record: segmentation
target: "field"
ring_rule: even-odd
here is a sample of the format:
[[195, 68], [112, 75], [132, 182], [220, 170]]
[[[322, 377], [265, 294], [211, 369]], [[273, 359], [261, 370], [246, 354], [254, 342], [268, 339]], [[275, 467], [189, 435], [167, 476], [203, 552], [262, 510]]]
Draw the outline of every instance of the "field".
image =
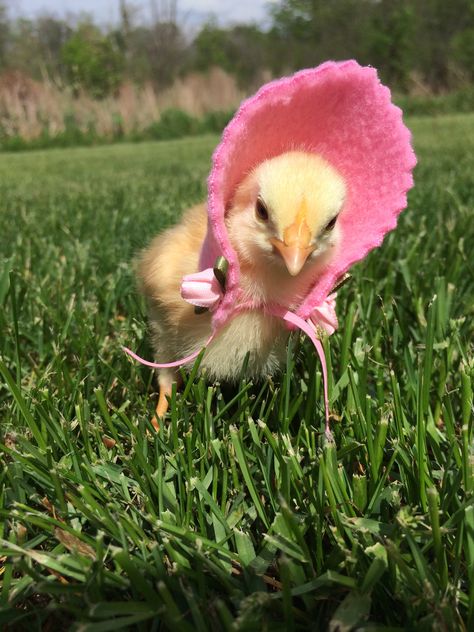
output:
[[338, 294], [340, 328], [327, 344], [334, 443], [325, 441], [320, 365], [310, 344], [295, 335], [289, 343], [287, 372], [261, 384], [215, 385], [185, 374], [183, 391], [174, 394], [169, 419], [158, 435], [149, 423], [155, 400], [152, 371], [131, 362], [120, 350], [124, 343], [149, 358], [144, 304], [135, 289], [130, 263], [135, 252], [188, 205], [204, 197], [210, 154], [218, 139], [210, 136], [177, 141], [0, 155], [0, 628], [7, 630], [77, 630], [93, 632], [112, 630], [291, 630], [474, 630], [474, 433], [472, 417], [474, 284], [474, 114], [409, 120], [419, 160], [408, 209], [382, 247], [353, 269], [353, 279]]

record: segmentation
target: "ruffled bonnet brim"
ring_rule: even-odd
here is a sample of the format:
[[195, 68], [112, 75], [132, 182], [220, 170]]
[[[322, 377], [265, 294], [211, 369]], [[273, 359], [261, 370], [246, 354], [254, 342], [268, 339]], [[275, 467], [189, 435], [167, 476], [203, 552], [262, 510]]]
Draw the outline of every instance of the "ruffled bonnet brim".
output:
[[410, 140], [410, 132], [403, 123], [401, 110], [392, 104], [389, 89], [380, 83], [375, 69], [361, 66], [354, 61], [327, 62], [313, 69], [304, 70], [293, 75], [264, 85], [255, 95], [242, 103], [239, 109], [224, 131], [221, 141], [214, 153], [208, 184], [208, 232], [201, 251], [200, 269], [211, 267], [218, 255], [223, 255], [229, 263], [226, 294], [213, 315], [213, 327], [221, 326], [233, 310], [239, 285], [239, 266], [236, 254], [229, 241], [224, 222], [225, 209], [240, 181], [262, 161], [290, 150], [299, 149], [321, 155], [344, 176], [348, 190], [347, 201], [338, 221], [342, 234], [342, 242], [337, 255], [315, 279], [311, 289], [296, 313], [306, 319], [315, 306], [322, 303], [338, 279], [356, 262], [382, 243], [385, 234], [396, 226], [398, 214], [407, 206], [406, 193], [413, 185], [412, 171], [417, 161]]

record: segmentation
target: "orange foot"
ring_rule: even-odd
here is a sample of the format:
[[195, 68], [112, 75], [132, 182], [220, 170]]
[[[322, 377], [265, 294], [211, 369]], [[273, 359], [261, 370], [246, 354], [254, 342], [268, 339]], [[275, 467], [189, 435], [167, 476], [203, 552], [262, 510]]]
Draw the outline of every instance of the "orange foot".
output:
[[156, 407], [155, 414], [152, 419], [151, 422], [156, 431], [159, 431], [160, 427], [158, 420], [163, 418], [167, 411], [169, 406], [169, 402], [168, 397], [171, 397], [172, 391], [172, 383], [165, 385], [161, 384], [159, 390], [159, 396], [158, 403]]

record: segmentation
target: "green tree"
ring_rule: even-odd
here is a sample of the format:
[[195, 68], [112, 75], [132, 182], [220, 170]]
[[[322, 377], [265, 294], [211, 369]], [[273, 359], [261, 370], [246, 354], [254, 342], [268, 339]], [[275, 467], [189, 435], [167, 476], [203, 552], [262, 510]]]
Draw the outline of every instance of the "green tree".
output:
[[232, 74], [237, 78], [239, 84], [247, 87], [253, 84], [263, 70], [270, 66], [271, 57], [268, 53], [268, 35], [254, 25], [237, 25], [229, 29], [222, 29], [213, 22], [208, 22], [201, 30], [193, 42], [192, 60], [191, 64], [194, 69], [204, 71], [214, 66], [220, 67]]
[[140, 84], [150, 80], [158, 87], [164, 87], [170, 84], [182, 70], [185, 67], [188, 53], [188, 45], [179, 27], [176, 23], [168, 21], [155, 22], [151, 26], [133, 25], [131, 12], [122, 17], [120, 28], [115, 34], [116, 39], [123, 53], [125, 62], [125, 74], [127, 78]]
[[463, 68], [471, 77], [474, 66], [473, 52], [474, 0], [369, 0], [282, 0], [272, 9], [273, 21], [272, 36], [275, 42], [274, 49], [282, 64], [294, 68], [314, 65], [325, 59], [341, 59], [353, 57], [363, 63], [369, 63], [377, 67], [386, 80], [402, 89], [408, 87], [412, 70], [417, 70], [427, 83], [436, 90], [452, 86], [453, 64]]
[[167, 2], [157, 2], [153, 0], [149, 0], [151, 15], [151, 25], [137, 24], [137, 6], [127, 0], [120, 0], [120, 25], [116, 35], [124, 54], [126, 66], [125, 70], [127, 78], [139, 83], [151, 80], [157, 87], [164, 87], [170, 84], [182, 70], [185, 66], [189, 46], [177, 22], [177, 4], [175, 0], [167, 0]]
[[10, 69], [20, 70], [34, 79], [40, 79], [42, 75], [41, 69], [42, 61], [35, 31], [35, 25], [34, 21], [22, 18], [10, 23], [8, 41], [6, 46], [5, 65]]
[[373, 6], [372, 11], [371, 26], [367, 35], [368, 61], [381, 70], [382, 77], [389, 83], [403, 90], [407, 89], [414, 60], [414, 38], [416, 30], [416, 19], [411, 3], [406, 0], [382, 0]]
[[227, 31], [218, 27], [214, 22], [210, 22], [204, 25], [194, 40], [193, 45], [193, 65], [196, 70], [204, 71], [213, 66], [218, 66], [229, 72], [231, 71], [233, 63], [232, 56], [232, 49]]
[[436, 90], [443, 90], [452, 85], [452, 79], [453, 49], [459, 53], [465, 62], [461, 49], [468, 50], [468, 34], [464, 42], [461, 34], [474, 28], [474, 0], [411, 0], [417, 18], [416, 29], [414, 37], [416, 44], [416, 67], [428, 83]]
[[142, 38], [143, 48], [135, 46], [135, 57], [139, 55], [145, 56], [149, 66], [151, 77], [150, 77], [157, 86], [162, 87], [171, 84], [183, 67], [185, 63], [187, 47], [182, 33], [178, 25], [173, 21], [158, 21], [153, 24], [151, 28], [142, 30]]
[[370, 26], [371, 3], [367, 0], [333, 0], [329, 2], [322, 0], [283, 0], [272, 10], [273, 22], [273, 37], [281, 41], [278, 51], [283, 64], [295, 68], [313, 66], [327, 59], [342, 59], [354, 57], [363, 62], [367, 62], [367, 33]]
[[65, 70], [62, 61], [62, 50], [71, 35], [72, 31], [71, 27], [66, 22], [47, 15], [42, 15], [35, 22], [35, 33], [36, 45], [39, 56], [42, 62], [42, 71], [47, 74], [50, 78], [65, 78]]
[[14, 21], [8, 20], [8, 16], [4, 5], [0, 4], [0, 67], [18, 70], [34, 79], [40, 80], [46, 78], [64, 78], [64, 69], [62, 65], [61, 54], [62, 48], [72, 31], [66, 22], [46, 15], [42, 15], [33, 20], [21, 18]]
[[269, 58], [268, 35], [262, 31], [255, 25], [249, 25], [241, 24], [232, 28], [229, 33], [234, 62], [232, 71], [236, 76], [240, 85], [247, 86], [253, 86], [256, 82], [259, 83], [262, 71], [269, 67]]
[[112, 35], [104, 35], [96, 26], [89, 22], [82, 22], [62, 48], [62, 59], [72, 85], [77, 89], [82, 88], [98, 98], [103, 97], [118, 87], [121, 82], [124, 62], [122, 53]]
[[470, 80], [474, 80], [474, 27], [472, 28], [468, 28], [460, 32], [454, 36], [452, 43], [453, 59], [467, 75]]

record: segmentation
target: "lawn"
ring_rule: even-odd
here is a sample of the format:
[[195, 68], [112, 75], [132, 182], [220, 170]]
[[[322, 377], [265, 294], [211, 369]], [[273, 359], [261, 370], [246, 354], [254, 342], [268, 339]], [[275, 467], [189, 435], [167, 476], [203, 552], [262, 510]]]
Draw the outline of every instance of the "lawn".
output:
[[183, 391], [173, 394], [171, 412], [159, 435], [153, 433], [149, 422], [156, 398], [151, 371], [130, 361], [120, 350], [125, 343], [149, 358], [144, 303], [135, 290], [130, 260], [158, 229], [174, 221], [186, 206], [203, 198], [215, 136], [163, 142], [0, 155], [0, 628], [8, 630], [179, 630], [188, 631], [321, 630], [474, 630], [474, 458], [472, 417], [474, 284], [474, 115], [410, 119], [419, 160], [408, 208], [382, 247], [353, 269], [353, 278], [338, 294], [339, 329], [327, 345], [334, 444], [325, 440], [320, 366], [312, 345], [295, 334], [289, 343], [287, 372], [259, 384], [242, 380], [238, 387], [207, 383], [192, 373], [185, 376]]

